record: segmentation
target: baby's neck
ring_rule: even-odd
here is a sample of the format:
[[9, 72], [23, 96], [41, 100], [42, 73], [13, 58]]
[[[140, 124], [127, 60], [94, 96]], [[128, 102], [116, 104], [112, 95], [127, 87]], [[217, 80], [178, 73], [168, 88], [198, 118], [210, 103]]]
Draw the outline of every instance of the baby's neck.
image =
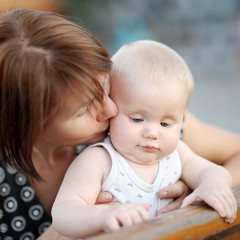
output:
[[138, 177], [140, 178], [147, 183], [152, 184], [153, 184], [157, 176], [159, 167], [159, 162], [158, 162], [151, 164], [139, 164], [126, 159], [129, 165]]

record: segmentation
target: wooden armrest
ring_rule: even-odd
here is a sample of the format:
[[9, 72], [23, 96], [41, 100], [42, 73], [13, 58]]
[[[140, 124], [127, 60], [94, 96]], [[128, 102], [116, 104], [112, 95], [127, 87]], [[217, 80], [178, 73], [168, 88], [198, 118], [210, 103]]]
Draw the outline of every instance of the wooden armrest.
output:
[[164, 214], [144, 223], [123, 229], [117, 232], [99, 235], [100, 236], [89, 238], [93, 240], [159, 240], [166, 239], [170, 240], [191, 239], [216, 239], [227, 240], [240, 239], [240, 187], [233, 190], [237, 202], [238, 208], [237, 217], [232, 224], [225, 223], [218, 213], [205, 204], [192, 205], [182, 209], [178, 209], [169, 213]]
[[[92, 240], [160, 240], [164, 239], [171, 240], [192, 239], [223, 240], [236, 240], [240, 239], [240, 187], [233, 190], [235, 198], [236, 198], [238, 207], [237, 217], [232, 224], [225, 223], [223, 219], [211, 208], [205, 204], [201, 204], [189, 206], [183, 209], [178, 209], [169, 213], [164, 214], [144, 223], [123, 229], [117, 232], [106, 234], [102, 234], [96, 237], [89, 238]], [[54, 231], [51, 226], [50, 226], [42, 236], [37, 239], [40, 240], [65, 240], [67, 239]]]

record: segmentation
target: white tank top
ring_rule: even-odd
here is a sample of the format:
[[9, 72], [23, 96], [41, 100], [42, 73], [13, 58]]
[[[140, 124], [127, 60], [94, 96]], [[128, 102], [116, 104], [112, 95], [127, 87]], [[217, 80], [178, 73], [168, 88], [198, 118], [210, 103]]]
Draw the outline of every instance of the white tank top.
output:
[[149, 212], [150, 219], [154, 217], [158, 211], [160, 209], [164, 207], [172, 201], [172, 199], [160, 199], [158, 194], [161, 189], [178, 181], [181, 175], [181, 164], [179, 156], [177, 150], [176, 150], [170, 155], [166, 157], [159, 162], [158, 173], [155, 179], [153, 184], [147, 183], [137, 176], [123, 156], [116, 151], [112, 145], [109, 137], [106, 137], [104, 141], [90, 146], [103, 146], [108, 152], [111, 158], [112, 162], [112, 167], [109, 174], [107, 178], [102, 185], [102, 191], [107, 191], [112, 193], [114, 197], [114, 201], [118, 201], [122, 203], [126, 203], [143, 204], [147, 203], [151, 205]]

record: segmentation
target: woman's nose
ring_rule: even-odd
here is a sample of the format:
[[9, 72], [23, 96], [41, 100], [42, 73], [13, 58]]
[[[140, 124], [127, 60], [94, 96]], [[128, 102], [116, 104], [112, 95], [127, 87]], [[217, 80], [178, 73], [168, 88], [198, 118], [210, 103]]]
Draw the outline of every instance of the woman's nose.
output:
[[116, 115], [118, 111], [116, 104], [113, 102], [111, 98], [107, 95], [108, 96], [105, 96], [102, 106], [102, 108], [100, 112], [98, 113], [97, 117], [97, 121], [105, 121], [112, 117], [116, 116]]

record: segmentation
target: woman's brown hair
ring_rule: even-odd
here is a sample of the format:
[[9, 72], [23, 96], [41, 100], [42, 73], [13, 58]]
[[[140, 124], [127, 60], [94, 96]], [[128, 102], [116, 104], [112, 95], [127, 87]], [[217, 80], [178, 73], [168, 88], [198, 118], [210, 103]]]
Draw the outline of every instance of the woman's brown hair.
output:
[[65, 18], [57, 14], [50, 12], [39, 11], [24, 9], [18, 9], [0, 15], [0, 108], [0, 155], [4, 163], [36, 178], [40, 177], [33, 165], [31, 157], [34, 143], [41, 134], [45, 123], [51, 115], [59, 109], [60, 104], [64, 89], [68, 88], [75, 89], [75, 86], [80, 86], [79, 92], [87, 91], [94, 95], [100, 103], [103, 98], [103, 90], [96, 77], [100, 73], [106, 73], [110, 71], [112, 64], [108, 53], [105, 49], [89, 32]]

